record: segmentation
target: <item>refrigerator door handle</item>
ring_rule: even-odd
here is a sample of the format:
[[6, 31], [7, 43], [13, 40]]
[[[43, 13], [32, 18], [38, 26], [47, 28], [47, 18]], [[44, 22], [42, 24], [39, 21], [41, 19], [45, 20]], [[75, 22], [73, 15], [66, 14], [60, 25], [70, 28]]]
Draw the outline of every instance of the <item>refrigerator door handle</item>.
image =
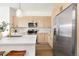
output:
[[57, 40], [58, 32], [58, 28], [54, 28], [54, 36], [55, 40]]
[[54, 28], [54, 36], [56, 36], [56, 28]]

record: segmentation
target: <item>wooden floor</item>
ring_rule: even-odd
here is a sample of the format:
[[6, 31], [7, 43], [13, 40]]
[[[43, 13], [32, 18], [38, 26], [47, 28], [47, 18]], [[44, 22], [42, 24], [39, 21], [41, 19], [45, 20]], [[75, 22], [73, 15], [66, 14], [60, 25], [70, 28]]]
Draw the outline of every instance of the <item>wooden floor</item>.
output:
[[36, 56], [53, 56], [53, 52], [51, 47], [47, 44], [36, 44]]

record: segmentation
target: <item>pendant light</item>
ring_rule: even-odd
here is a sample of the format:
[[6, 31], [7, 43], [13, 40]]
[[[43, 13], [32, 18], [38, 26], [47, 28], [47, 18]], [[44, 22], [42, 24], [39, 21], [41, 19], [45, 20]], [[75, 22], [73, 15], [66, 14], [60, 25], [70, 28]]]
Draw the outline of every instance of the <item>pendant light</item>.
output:
[[22, 17], [23, 16], [21, 6], [20, 2], [19, 5], [19, 7], [16, 11], [16, 16], [18, 17]]

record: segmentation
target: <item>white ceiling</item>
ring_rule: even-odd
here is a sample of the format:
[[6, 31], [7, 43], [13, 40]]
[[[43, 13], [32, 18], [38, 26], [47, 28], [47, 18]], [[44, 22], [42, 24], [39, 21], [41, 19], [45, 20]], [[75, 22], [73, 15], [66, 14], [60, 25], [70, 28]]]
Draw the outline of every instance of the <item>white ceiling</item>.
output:
[[[21, 10], [22, 8], [23, 15], [28, 16], [50, 16], [52, 14], [52, 10], [54, 5], [53, 3], [22, 3], [20, 4], [21, 6]], [[19, 3], [0, 3], [0, 6], [8, 6], [14, 8], [15, 10], [19, 8]]]
[[[52, 11], [53, 3], [21, 3], [21, 9], [25, 11], [33, 10], [32, 11], [34, 10], [35, 11]], [[18, 3], [0, 3], [0, 6], [9, 6], [15, 9], [16, 9], [20, 6], [19, 5]]]

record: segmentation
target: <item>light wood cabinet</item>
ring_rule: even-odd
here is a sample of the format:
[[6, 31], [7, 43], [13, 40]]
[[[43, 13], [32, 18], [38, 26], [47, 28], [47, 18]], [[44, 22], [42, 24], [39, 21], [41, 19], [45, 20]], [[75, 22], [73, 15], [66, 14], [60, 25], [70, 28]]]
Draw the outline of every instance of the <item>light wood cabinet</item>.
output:
[[31, 22], [37, 22], [39, 28], [43, 28], [41, 27], [46, 28], [50, 28], [51, 26], [51, 17], [49, 16], [26, 16], [24, 17], [14, 17], [13, 20], [13, 26], [16, 27], [28, 27], [28, 23]]
[[54, 5], [53, 13], [51, 13], [55, 15], [55, 16], [66, 8], [71, 4], [69, 3], [59, 3]]
[[28, 23], [33, 21], [34, 20], [29, 18], [27, 19], [26, 17], [22, 17], [18, 18], [20, 17], [15, 17], [14, 20], [14, 26], [17, 27], [28, 27]]
[[50, 37], [48, 33], [44, 33], [44, 38], [46, 43], [48, 43], [49, 37]]
[[51, 17], [48, 17], [48, 20], [46, 17], [44, 20], [44, 27], [47, 28], [51, 28]]
[[60, 11], [61, 4], [55, 4], [53, 8], [53, 10], [52, 14], [56, 16]]
[[72, 4], [70, 3], [64, 3], [62, 4], [63, 10], [69, 6], [70, 5]]
[[37, 19], [38, 27], [44, 27], [44, 19], [45, 18], [41, 17]]
[[48, 33], [38, 33], [37, 35], [38, 37], [37, 42], [40, 43], [44, 43], [42, 44], [47, 43], [48, 43], [49, 37], [50, 37]]
[[40, 43], [44, 43], [45, 42], [44, 37], [44, 33], [38, 33], [37, 36], [37, 42]]
[[50, 28], [51, 26], [51, 17], [49, 16], [41, 16], [41, 17], [37, 19], [38, 27], [40, 27], [43, 28], [41, 27], [46, 28]]
[[18, 23], [18, 21], [17, 21], [15, 16], [14, 15], [12, 22], [13, 27], [17, 27]]

